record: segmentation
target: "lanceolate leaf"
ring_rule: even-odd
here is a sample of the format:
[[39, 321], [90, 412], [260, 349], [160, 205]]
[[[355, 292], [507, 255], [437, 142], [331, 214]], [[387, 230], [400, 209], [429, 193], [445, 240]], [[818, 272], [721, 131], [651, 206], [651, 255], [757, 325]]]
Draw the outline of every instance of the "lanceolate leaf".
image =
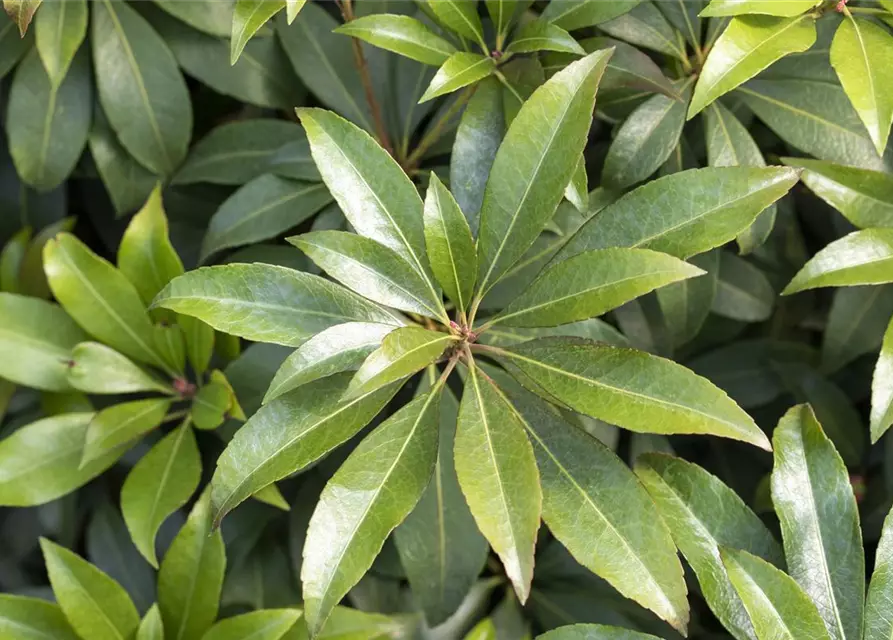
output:
[[130, 637], [136, 630], [140, 621], [136, 608], [127, 593], [117, 582], [76, 554], [42, 537], [40, 542], [54, 594], [69, 622], [80, 637], [101, 640], [117, 640]]
[[831, 640], [816, 609], [815, 605], [794, 580], [772, 565], [749, 553], [722, 547], [720, 554], [727, 572], [750, 617], [758, 640], [796, 640], [809, 637], [818, 640]]
[[660, 308], [668, 329], [672, 335], [674, 345], [678, 346], [689, 342], [697, 336], [708, 317], [717, 289], [719, 258], [718, 250], [694, 256], [689, 262], [705, 271], [704, 275], [662, 287], [656, 293]]
[[83, 454], [82, 466], [130, 442], [159, 426], [171, 404], [171, 400], [165, 398], [159, 399], [152, 398], [117, 404], [102, 410], [93, 417], [86, 432]]
[[544, 391], [576, 411], [634, 431], [649, 433], [697, 433], [723, 436], [747, 442], [768, 450], [770, 446], [766, 437], [749, 416], [718, 388], [676, 363], [635, 350], [619, 348], [575, 338], [543, 338], [498, 351], [495, 356], [522, 374], [521, 383], [535, 382], [534, 392]]
[[598, 316], [654, 289], [673, 282], [702, 275], [703, 271], [699, 268], [667, 255], [640, 249], [604, 249], [579, 254], [548, 268], [492, 322], [513, 326], [554, 326]]
[[870, 427], [872, 443], [876, 443], [880, 438], [893, 423], [893, 321], [891, 321], [885, 333], [878, 360], [873, 373], [871, 392], [871, 404]]
[[410, 58], [426, 64], [438, 66], [444, 63], [456, 50], [453, 45], [433, 32], [424, 24], [411, 16], [388, 14], [376, 14], [358, 18], [342, 25], [335, 32], [362, 40], [381, 48]]
[[[700, 169], [679, 172], [650, 182], [636, 189], [609, 206], [583, 226], [556, 256], [557, 261], [588, 250], [612, 247], [646, 248], [685, 258], [692, 256], [728, 242], [751, 224], [759, 213], [786, 193], [798, 180], [798, 172], [785, 168], [761, 168], [729, 167]], [[661, 216], [647, 215], [647, 210], [667, 212]]]
[[893, 229], [876, 228], [857, 231], [829, 244], [815, 255], [795, 276], [783, 291], [783, 295], [820, 287], [879, 284], [893, 281]]
[[281, 267], [258, 264], [238, 264], [201, 268], [174, 279], [156, 298], [154, 305], [196, 317], [219, 330], [256, 341], [298, 346], [309, 336], [328, 327], [352, 321], [367, 321], [398, 325], [399, 321], [386, 311], [335, 284], [320, 277]]
[[582, 55], [586, 53], [573, 37], [564, 30], [552, 23], [541, 20], [533, 20], [523, 25], [515, 32], [509, 45], [506, 49], [506, 53], [520, 53], [542, 51], [555, 51]]
[[699, 76], [688, 112], [688, 117], [691, 118], [716, 99], [748, 80], [777, 60], [788, 54], [805, 51], [813, 45], [816, 39], [815, 20], [810, 14], [786, 18], [752, 15], [734, 18], [714, 45]]
[[720, 547], [743, 549], [778, 566], [783, 566], [783, 554], [781, 548], [763, 523], [728, 486], [696, 465], [667, 455], [650, 453], [638, 458], [635, 469], [637, 474], [654, 500], [676, 543], [695, 572], [708, 605], [727, 630], [740, 640], [750, 640], [754, 638], [753, 626], [727, 575], [720, 556]]
[[87, 393], [106, 394], [131, 393], [145, 391], [171, 393], [171, 389], [143, 370], [118, 352], [100, 343], [94, 342], [81, 342], [71, 350], [67, 365], [68, 380], [71, 387]]
[[77, 51], [86, 36], [88, 12], [88, 6], [86, 0], [68, 0], [61, 2], [47, 2], [36, 18], [35, 27], [35, 38], [37, 51], [52, 83], [57, 85], [64, 78]]
[[232, 25], [230, 64], [234, 65], [239, 58], [249, 39], [260, 29], [277, 13], [285, 6], [285, 0], [236, 0], [234, 9]]
[[771, 317], [775, 300], [775, 291], [765, 274], [756, 266], [730, 252], [724, 251], [720, 253], [719, 275], [715, 296], [712, 302], [711, 311], [722, 316], [746, 322], [762, 322]]
[[543, 490], [543, 519], [556, 537], [580, 563], [610, 583], [625, 596], [652, 610], [684, 634], [688, 621], [688, 606], [682, 572], [669, 531], [664, 527], [651, 499], [625, 464], [595, 438], [562, 419], [555, 409], [532, 397], [512, 394], [511, 398], [534, 446]]
[[566, 0], [559, 2], [550, 2], [541, 17], [566, 30], [575, 30], [609, 21], [633, 9], [642, 0], [620, 0], [608, 3], [597, 0]]
[[893, 43], [893, 38], [887, 30], [871, 21], [850, 16], [838, 28], [830, 49], [831, 62], [847, 95], [865, 126], [879, 154], [883, 156], [893, 119]]
[[642, 47], [663, 53], [681, 60], [686, 58], [684, 42], [681, 36], [665, 18], [663, 14], [653, 2], [641, 2], [618, 17], [599, 25], [599, 29], [614, 37]]
[[307, 384], [270, 402], [251, 417], [238, 432], [218, 460], [212, 484], [212, 502], [215, 522], [219, 522], [226, 513], [262, 488], [305, 467], [351, 437], [371, 420], [398, 390], [399, 382], [346, 402], [340, 402], [352, 375], [341, 373]]
[[43, 0], [3, 0], [3, 7], [10, 18], [18, 27], [20, 36], [24, 38], [27, 30], [32, 20], [35, 13]]
[[319, 632], [334, 607], [367, 571], [390, 533], [410, 512], [421, 496], [431, 476], [437, 456], [440, 384], [432, 390], [404, 407], [365, 438], [331, 479], [323, 491], [310, 522], [303, 553], [302, 580], [306, 619], [311, 633]]
[[478, 295], [482, 296], [517, 262], [534, 241], [553, 214], [574, 171], [590, 125], [598, 82], [612, 53], [608, 50], [594, 53], [572, 64], [554, 76], [528, 99], [512, 123], [494, 161], [484, 195], [478, 246], [479, 260]]
[[154, 604], [144, 616], [141, 622], [136, 635], [136, 640], [164, 640], [164, 634], [163, 623], [158, 605]]
[[773, 433], [775, 464], [772, 474], [772, 499], [780, 521], [789, 572], [816, 604], [832, 639], [861, 638], [865, 576], [865, 567], [858, 511], [846, 467], [808, 405], [798, 405], [787, 412]]
[[[617, 627], [595, 624], [574, 624], [560, 627], [541, 635], [537, 636], [537, 640], [657, 640], [657, 637], [652, 635]], [[599, 0], [583, 0], [587, 2], [596, 2]]]
[[533, 574], [534, 550], [542, 505], [542, 497], [535, 457], [523, 425], [507, 399], [491, 380], [472, 364], [469, 368], [459, 414], [455, 446], [455, 464], [460, 485], [479, 528], [499, 556], [521, 602], [527, 601]]
[[226, 618], [217, 623], [203, 636], [201, 640], [278, 640], [285, 637], [303, 613], [297, 609], [265, 609]]
[[875, 559], [875, 566], [868, 591], [865, 613], [864, 630], [864, 640], [886, 640], [893, 635], [893, 620], [889, 615], [890, 604], [893, 599], [893, 518], [889, 513], [884, 522], [883, 528]]
[[703, 17], [716, 17], [733, 16], [747, 14], [761, 14], [788, 17], [799, 15], [819, 4], [818, 0], [711, 0], [710, 4], [698, 14]]
[[477, 0], [441, 0], [441, 1], [429, 3], [428, 6], [438, 20], [450, 29], [463, 36], [477, 43], [483, 42], [483, 30], [480, 18], [477, 11]]
[[69, 624], [61, 608], [57, 605], [38, 598], [3, 593], [0, 597], [0, 633], [16, 634], [7, 636], [19, 640], [78, 640], [77, 636]]
[[458, 52], [451, 55], [440, 67], [419, 101], [421, 103], [452, 92], [474, 83], [490, 75], [496, 69], [496, 63], [493, 58], [476, 53], [464, 52]]

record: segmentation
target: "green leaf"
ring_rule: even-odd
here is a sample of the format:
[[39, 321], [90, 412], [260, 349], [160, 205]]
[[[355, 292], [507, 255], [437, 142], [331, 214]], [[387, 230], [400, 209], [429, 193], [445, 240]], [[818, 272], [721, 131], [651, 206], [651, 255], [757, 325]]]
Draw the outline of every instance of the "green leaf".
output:
[[815, 605], [794, 580], [778, 569], [763, 560], [744, 551], [722, 548], [721, 553], [723, 564], [752, 621], [758, 640], [795, 640], [808, 637], [817, 640], [830, 640]]
[[699, 11], [703, 5], [703, 0], [675, 0], [670, 2], [662, 2], [655, 4], [675, 29], [682, 34], [687, 42], [696, 48], [701, 46], [703, 27], [699, 15]]
[[59, 2], [47, 2], [42, 11], [37, 15], [35, 23], [35, 36], [36, 48], [51, 83], [56, 86], [63, 80], [78, 49], [86, 36], [88, 12], [86, 0], [66, 0]]
[[506, 573], [522, 604], [527, 600], [533, 575], [534, 552], [542, 505], [542, 496], [534, 452], [516, 412], [498, 387], [473, 364], [469, 368], [459, 412], [454, 454], [458, 480], [477, 525], [501, 559]]
[[843, 214], [850, 222], [861, 228], [893, 226], [893, 177], [884, 172], [874, 171], [803, 158], [781, 158], [785, 164], [802, 169], [801, 179], [816, 195]]
[[893, 321], [891, 321], [884, 335], [883, 341], [878, 359], [873, 374], [871, 390], [871, 405], [870, 424], [871, 440], [872, 444], [876, 443], [893, 423]]
[[890, 602], [893, 592], [893, 580], [891, 580], [891, 561], [893, 561], [893, 518], [888, 514], [884, 522], [882, 531], [875, 558], [875, 565], [868, 591], [864, 623], [864, 640], [885, 640], [893, 636], [893, 622], [888, 615]]
[[185, 157], [192, 129], [192, 111], [187, 88], [171, 52], [151, 26], [129, 5], [111, 0], [102, 0], [92, 7], [92, 40], [94, 66], [100, 102], [112, 128], [116, 132], [121, 143], [141, 164], [160, 175], [170, 175]]
[[717, 17], [734, 16], [748, 14], [761, 14], [785, 17], [791, 17], [799, 15], [820, 4], [819, 0], [711, 0], [710, 4], [699, 13], [700, 17]]
[[360, 579], [372, 564], [389, 534], [413, 509], [431, 478], [437, 455], [437, 425], [441, 384], [405, 406], [363, 440], [327, 484], [311, 518], [304, 547], [301, 577], [307, 623], [312, 635], [319, 632], [334, 607]]
[[368, 356], [352, 379], [345, 393], [345, 400], [367, 394], [415, 373], [432, 363], [443, 354], [445, 350], [459, 339], [454, 335], [413, 326], [399, 328], [389, 333], [384, 337], [380, 346]]
[[35, 13], [43, 0], [3, 0], [3, 7], [11, 19], [18, 27], [21, 37], [24, 38], [26, 32], [32, 20]]
[[683, 38], [672, 26], [653, 2], [641, 2], [618, 17], [599, 25], [599, 29], [607, 34], [635, 45], [663, 53], [681, 60], [687, 59]]
[[58, 233], [71, 231], [78, 220], [74, 217], [66, 217], [45, 227], [38, 232], [31, 241], [21, 261], [18, 274], [19, 294], [47, 299], [52, 297], [47, 278], [43, 254], [46, 246]]
[[658, 640], [655, 636], [617, 627], [594, 624], [575, 624], [560, 627], [541, 635], [537, 636], [537, 640]]
[[765, 273], [758, 267], [728, 251], [721, 251], [716, 292], [709, 310], [721, 316], [745, 322], [761, 322], [769, 319], [772, 315], [775, 299], [775, 292]]
[[196, 375], [202, 375], [207, 369], [213, 352], [215, 333], [211, 327], [200, 320], [187, 315], [178, 315], [178, 323], [184, 335], [188, 360]]
[[630, 11], [642, 2], [642, 0], [617, 0], [613, 2], [604, 2], [600, 0], [564, 0], [557, 2], [550, 2], [542, 14], [542, 19], [547, 20], [560, 27], [569, 31], [592, 26], [609, 21]]
[[160, 184], [153, 191], [145, 205], [131, 220], [122, 238], [118, 251], [118, 268], [127, 277], [137, 290], [143, 302], [147, 304], [175, 277], [181, 275], [184, 271], [182, 262], [170, 242], [167, 217], [163, 207]]
[[83, 342], [76, 345], [71, 352], [67, 365], [68, 382], [72, 388], [88, 393], [103, 394], [116, 394], [152, 391], [170, 394], [172, 389], [144, 371], [126, 357], [101, 343], [93, 342]]
[[55, 297], [78, 324], [98, 340], [134, 359], [165, 369], [167, 368], [154, 346], [155, 332], [143, 303], [136, 289], [119, 270], [94, 253], [72, 234], [61, 233], [48, 242], [43, 252], [45, 270], [50, 287]]
[[164, 634], [163, 623], [158, 605], [154, 603], [143, 618], [138, 629], [135, 640], [164, 640]]
[[65, 391], [70, 389], [68, 378], [68, 364], [72, 347], [88, 337], [59, 306], [39, 299], [4, 292], [0, 296], [0, 370], [0, 377], [19, 384], [47, 391]]
[[287, 21], [289, 25], [294, 21], [299, 13], [308, 0], [286, 0], [287, 16]]
[[706, 321], [716, 294], [719, 257], [718, 252], [713, 251], [692, 257], [690, 262], [704, 271], [704, 275], [665, 286], [659, 289], [656, 294], [662, 314], [675, 346], [680, 346], [689, 342], [697, 336]]
[[492, 618], [486, 618], [477, 624], [464, 636], [463, 640], [497, 640], [497, 630]]
[[865, 575], [865, 567], [858, 511], [846, 467], [808, 405], [798, 405], [787, 412], [773, 433], [775, 460], [771, 482], [773, 502], [780, 521], [787, 563], [791, 575], [816, 604], [832, 639], [861, 638]]
[[685, 103], [660, 94], [652, 97], [635, 109], [620, 127], [611, 143], [604, 165], [602, 180], [606, 187], [617, 190], [621, 190], [642, 181], [655, 172], [667, 159], [678, 144], [685, 121]]
[[76, 554], [42, 537], [40, 543], [54, 594], [68, 620], [79, 636], [99, 640], [117, 640], [130, 637], [136, 631], [140, 621], [136, 608], [127, 593], [117, 582]]
[[426, 277], [418, 272], [399, 253], [376, 241], [347, 231], [324, 230], [291, 237], [287, 240], [302, 251], [322, 269], [346, 287], [375, 302], [409, 312], [448, 322], [441, 297]]
[[576, 209], [583, 214], [588, 213], [588, 198], [589, 194], [588, 183], [588, 177], [586, 171], [585, 156], [581, 155], [579, 159], [573, 175], [564, 192], [564, 197], [573, 204]]
[[331, 202], [331, 197], [322, 183], [301, 182], [266, 174], [253, 179], [238, 190], [223, 203], [210, 220], [202, 245], [200, 260], [204, 263], [211, 256], [224, 249], [253, 243], [273, 238], [297, 226]]
[[202, 636], [201, 640], [276, 640], [287, 637], [288, 632], [303, 613], [298, 609], [266, 609], [243, 614], [224, 619], [218, 622]]
[[437, 66], [442, 65], [456, 50], [453, 45], [433, 32], [422, 22], [409, 16], [392, 14], [375, 14], [357, 18], [338, 27], [334, 33], [350, 36], [369, 43], [375, 46], [410, 58], [425, 64]]
[[736, 493], [717, 478], [696, 465], [668, 455], [651, 453], [640, 456], [636, 462], [635, 471], [656, 503], [661, 516], [672, 534], [674, 541], [696, 573], [703, 594], [710, 608], [727, 630], [740, 640], [749, 640], [754, 637], [753, 626], [723, 566], [720, 555], [720, 547], [744, 549], [779, 566], [783, 566], [783, 554], [780, 546], [760, 519], [747, 506]]
[[574, 172], [590, 126], [597, 86], [612, 51], [608, 50], [594, 53], [572, 64], [552, 77], [527, 100], [512, 123], [496, 155], [484, 195], [478, 244], [479, 260], [478, 297], [482, 297], [525, 253], [553, 215]]
[[346, 402], [340, 401], [351, 378], [351, 374], [341, 373], [309, 383], [270, 402], [253, 415], [237, 433], [218, 460], [212, 483], [212, 499], [215, 521], [219, 522], [226, 513], [262, 488], [304, 468], [354, 435], [375, 416], [398, 390], [399, 382]]
[[496, 69], [496, 61], [491, 57], [475, 53], [465, 52], [458, 52], [451, 55], [440, 67], [419, 101], [421, 103], [425, 102], [475, 83], [488, 76]]
[[32, 40], [29, 36], [21, 37], [14, 21], [11, 20], [0, 23], [0, 79], [4, 76], [17, 64], [19, 60], [29, 49]]
[[688, 112], [689, 120], [715, 100], [753, 77], [773, 63], [786, 55], [805, 51], [813, 45], [816, 39], [815, 18], [809, 14], [788, 18], [754, 15], [733, 18], [712, 48], [699, 76]]
[[86, 483], [110, 467], [125, 452], [119, 448], [81, 467], [86, 432], [94, 414], [90, 413], [68, 413], [45, 418], [22, 427], [0, 442], [0, 504], [7, 506], [30, 506], [44, 504], [67, 494]]
[[654, 612], [682, 633], [686, 630], [689, 615], [682, 570], [669, 532], [663, 525], [653, 502], [629, 468], [612, 452], [591, 435], [563, 420], [557, 410], [523, 392], [510, 397], [534, 445], [543, 493], [543, 518], [552, 533], [582, 565], [608, 582], [622, 594]]
[[826, 371], [835, 371], [851, 362], [863, 354], [876, 352], [881, 346], [885, 330], [893, 313], [893, 285], [846, 287], [834, 290], [833, 297], [822, 344], [822, 368]]
[[69, 72], [58, 84], [53, 84], [42, 64], [36, 50], [33, 50], [18, 67], [10, 89], [6, 123], [10, 153], [19, 175], [25, 183], [41, 190], [54, 189], [68, 177], [80, 157], [87, 140], [92, 116], [92, 90], [88, 57], [86, 52], [76, 56]]
[[233, 16], [232, 25], [230, 63], [233, 66], [238, 60], [248, 41], [277, 13], [286, 5], [285, 0], [236, 0]]
[[701, 269], [668, 255], [642, 249], [604, 249], [581, 253], [548, 268], [501, 313], [491, 322], [524, 327], [555, 326], [602, 315], [608, 311], [664, 285], [704, 274]]
[[533, 20], [523, 25], [516, 30], [505, 52], [509, 54], [525, 53], [541, 51], [554, 51], [583, 55], [587, 53], [567, 31], [550, 22], [542, 20]]
[[830, 49], [830, 59], [844, 89], [864, 125], [879, 154], [883, 156], [893, 119], [893, 42], [893, 37], [882, 27], [866, 19], [858, 19], [850, 15], [838, 27]]
[[13, 235], [0, 250], [0, 292], [20, 293], [20, 269], [31, 240], [32, 230], [29, 226], [25, 226]]
[[709, 382], [674, 362], [635, 350], [619, 348], [580, 339], [544, 338], [501, 350], [496, 354], [499, 359], [523, 375], [521, 382], [533, 381], [537, 393], [544, 391], [576, 411], [627, 429], [647, 433], [695, 433], [716, 435], [743, 441], [770, 451], [770, 446], [766, 437], [749, 416], [722, 391]]
[[36, 598], [10, 594], [1, 594], [0, 599], [0, 637], [10, 640], [77, 640], [78, 637], [71, 628], [64, 614], [58, 605]]
[[334, 325], [355, 321], [378, 322], [397, 325], [399, 321], [388, 312], [339, 286], [320, 277], [277, 266], [261, 264], [234, 264], [201, 268], [174, 279], [159, 295], [152, 304], [198, 318], [216, 329], [251, 340], [296, 346], [315, 333]]
[[172, 16], [194, 29], [218, 38], [230, 38], [232, 29], [232, 20], [234, 9], [234, 0], [154, 0], [155, 4]]
[[127, 527], [137, 548], [153, 567], [158, 566], [155, 550], [155, 537], [164, 520], [188, 501], [199, 484], [201, 473], [201, 459], [193, 431], [189, 423], [185, 422], [158, 442], [136, 465], [128, 475], [121, 492], [121, 507]]
[[[394, 540], [415, 599], [423, 611], [428, 627], [434, 627], [450, 618], [460, 607], [484, 565], [489, 548], [488, 544], [478, 530], [459, 485], [455, 469], [453, 450], [459, 403], [452, 391], [447, 387], [441, 391], [439, 426], [439, 447], [433, 476], [415, 508], [394, 532]], [[438, 376], [435, 368], [429, 367], [424, 388], [430, 388]]]
[[829, 244], [815, 255], [794, 277], [781, 294], [786, 295], [814, 288], [834, 286], [848, 286], [870, 284], [879, 284], [893, 281], [893, 230], [878, 228], [853, 232]]
[[462, 313], [468, 308], [471, 298], [477, 273], [477, 257], [475, 245], [466, 219], [452, 195], [436, 176], [432, 173], [427, 192], [424, 209], [424, 228], [428, 258], [435, 277], [448, 296]]
[[85, 465], [132, 442], [160, 425], [171, 405], [171, 399], [151, 398], [113, 405], [98, 412], [90, 422], [86, 432], [83, 454], [81, 465]]
[[441, 23], [453, 31], [462, 36], [478, 43], [484, 42], [483, 30], [480, 18], [477, 11], [477, 0], [438, 0], [427, 5]]
[[[288, 176], [309, 181], [319, 180], [319, 175], [310, 157], [309, 144], [302, 128], [294, 123], [280, 120], [258, 118], [227, 123], [215, 128], [192, 148], [186, 160], [172, 179], [172, 184], [192, 184], [198, 182], [232, 185], [242, 185], [264, 174], [287, 170]], [[286, 166], [277, 162], [277, 157], [286, 150], [301, 151], [293, 156], [295, 161]]]
[[298, 114], [306, 130], [314, 160], [328, 188], [353, 228], [362, 236], [380, 243], [397, 252], [423, 277], [427, 279], [428, 267], [424, 251], [424, 238], [422, 216], [422, 202], [417, 190], [405, 173], [392, 157], [367, 134], [335, 114], [318, 109], [298, 109]]
[[[683, 259], [709, 250], [731, 240], [752, 224], [759, 213], [786, 193], [798, 180], [797, 171], [781, 167], [760, 168], [730, 167], [698, 169], [680, 172], [654, 180], [625, 195], [582, 226], [577, 234], [556, 254], [555, 261], [589, 250], [613, 247], [646, 248], [667, 253]], [[644, 213], [655, 209], [664, 211], [667, 215], [655, 216]]]
[[209, 494], [207, 488], [192, 509], [187, 520], [169, 547], [163, 559], [158, 576], [158, 603], [164, 625], [165, 637], [169, 640], [184, 640], [201, 637], [212, 625], [216, 619], [226, 564], [225, 546], [220, 530], [212, 531]]

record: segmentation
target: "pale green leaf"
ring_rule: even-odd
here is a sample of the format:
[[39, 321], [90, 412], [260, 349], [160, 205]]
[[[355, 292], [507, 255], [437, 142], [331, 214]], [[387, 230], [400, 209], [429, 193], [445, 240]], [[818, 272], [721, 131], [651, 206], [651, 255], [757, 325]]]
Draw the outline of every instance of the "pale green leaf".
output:
[[893, 321], [891, 321], [884, 335], [883, 341], [878, 359], [873, 374], [871, 390], [871, 402], [870, 427], [872, 443], [876, 443], [893, 423]]
[[[248, 41], [277, 13], [286, 6], [285, 0], [236, 0], [233, 15], [231, 41], [230, 64], [235, 65]], [[293, 16], [289, 21], [293, 20]]]
[[133, 441], [159, 426], [171, 404], [172, 400], [161, 398], [150, 398], [117, 404], [103, 409], [96, 414], [90, 422], [86, 432], [83, 454], [81, 465], [85, 465]]
[[865, 612], [864, 627], [864, 640], [888, 640], [893, 634], [893, 620], [889, 615], [890, 608], [893, 603], [893, 552], [893, 518], [888, 514], [884, 522], [880, 540], [878, 544], [875, 559], [875, 567], [868, 590]]
[[67, 378], [71, 387], [85, 393], [108, 394], [134, 393], [144, 391], [151, 391], [172, 394], [172, 389], [152, 376], [121, 354], [99, 342], [82, 342], [75, 346], [71, 351], [67, 365]]
[[556, 628], [544, 634], [537, 636], [536, 640], [657, 640], [656, 636], [618, 627], [595, 624], [574, 624]]
[[853, 232], [829, 244], [810, 259], [807, 263], [794, 277], [781, 294], [786, 295], [810, 289], [822, 287], [863, 285], [893, 282], [893, 230], [889, 229], [876, 228]]
[[65, 76], [78, 49], [86, 36], [88, 12], [88, 6], [86, 0], [63, 0], [55, 2], [47, 2], [35, 20], [35, 38], [36, 48], [52, 84], [58, 85]]
[[441, 22], [450, 29], [462, 36], [478, 43], [484, 41], [482, 24], [477, 11], [477, 0], [435, 0], [426, 4], [437, 18]]
[[491, 57], [475, 53], [465, 52], [458, 52], [451, 55], [440, 67], [419, 101], [421, 103], [452, 92], [477, 82], [490, 75], [496, 68], [496, 61]]
[[78, 636], [73, 631], [60, 607], [56, 604], [37, 598], [3, 593], [0, 597], [0, 637], [4, 640], [78, 640]]
[[820, 4], [820, 0], [711, 0], [710, 4], [698, 14], [703, 17], [721, 17], [751, 14], [761, 14], [785, 17], [797, 16]]
[[264, 609], [227, 618], [218, 622], [202, 636], [200, 640], [278, 640], [292, 637], [288, 632], [303, 613], [298, 609]]
[[391, 14], [375, 14], [357, 18], [337, 28], [334, 33], [350, 36], [369, 43], [375, 46], [410, 58], [425, 64], [437, 66], [442, 65], [456, 50], [453, 45], [430, 30], [424, 23], [410, 16]]
[[144, 616], [141, 622], [136, 635], [135, 640], [164, 640], [164, 634], [163, 623], [158, 605], [154, 603]]

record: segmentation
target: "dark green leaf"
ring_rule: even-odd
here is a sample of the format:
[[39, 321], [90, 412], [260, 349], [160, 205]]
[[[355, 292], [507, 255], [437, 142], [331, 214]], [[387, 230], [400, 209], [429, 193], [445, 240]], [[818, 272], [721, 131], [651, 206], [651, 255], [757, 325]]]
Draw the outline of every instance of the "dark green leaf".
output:
[[20, 37], [14, 21], [10, 20], [0, 23], [0, 78], [6, 75], [16, 64], [23, 55], [27, 52], [32, 41], [30, 35], [26, 37]]
[[865, 614], [864, 640], [885, 640], [893, 635], [893, 622], [888, 615], [891, 601], [893, 597], [893, 581], [891, 581], [891, 571], [893, 558], [891, 544], [893, 544], [893, 518], [888, 515], [884, 522], [882, 532], [875, 559], [875, 567], [868, 591]]
[[[599, 29], [614, 37], [642, 47], [663, 53], [685, 61], [687, 57], [682, 36], [673, 28], [653, 2], [641, 2], [618, 17], [599, 25]], [[599, 0], [589, 0], [594, 3]]]
[[710, 309], [718, 315], [745, 322], [762, 322], [771, 317], [775, 300], [775, 292], [766, 275], [756, 266], [730, 252], [721, 251], [719, 271], [715, 294]]
[[893, 423], [893, 322], [891, 322], [885, 332], [878, 360], [873, 373], [871, 396], [871, 438], [872, 444], [876, 443], [880, 438]]
[[234, 0], [154, 0], [155, 4], [171, 15], [190, 26], [209, 35], [221, 38], [229, 38], [232, 30], [232, 16], [234, 9]]
[[236, 0], [233, 14], [231, 40], [230, 64], [234, 65], [238, 60], [249, 39], [253, 36], [277, 13], [285, 6], [285, 0]]
[[876, 352], [881, 345], [884, 333], [893, 312], [893, 287], [886, 285], [876, 286], [846, 287], [835, 290], [822, 343], [822, 368], [827, 371], [835, 371], [864, 354]]
[[77, 640], [78, 636], [73, 631], [60, 607], [55, 604], [37, 598], [8, 594], [1, 594], [0, 599], [0, 637], [4, 637], [10, 640]]
[[[617, 627], [592, 624], [575, 624], [557, 628], [547, 633], [537, 636], [537, 640], [656, 640], [655, 636]], [[594, 0], [586, 0], [591, 2]]]
[[587, 53], [568, 32], [552, 23], [542, 20], [533, 20], [521, 26], [513, 35], [510, 43], [505, 52], [511, 54], [541, 51], [552, 51], [570, 53], [581, 55]]
[[477, 11], [477, 0], [439, 0], [427, 4], [440, 22], [458, 34], [475, 42], [480, 43], [484, 41], [482, 24]]
[[600, 0], [563, 0], [556, 2], [550, 2], [541, 17], [566, 30], [574, 30], [595, 25], [609, 21], [631, 10], [643, 1], [641, 0], [618, 0], [614, 2], [604, 2]]
[[659, 289], [656, 294], [663, 317], [670, 332], [675, 346], [680, 346], [692, 340], [698, 335], [708, 316], [717, 291], [717, 279], [719, 264], [719, 252], [713, 251], [693, 257], [690, 262], [705, 271], [704, 275], [665, 286]]
[[334, 32], [362, 40], [382, 49], [388, 50], [426, 64], [437, 66], [442, 65], [456, 50], [453, 45], [430, 30], [425, 24], [410, 16], [391, 14], [375, 14], [357, 18], [337, 28]]

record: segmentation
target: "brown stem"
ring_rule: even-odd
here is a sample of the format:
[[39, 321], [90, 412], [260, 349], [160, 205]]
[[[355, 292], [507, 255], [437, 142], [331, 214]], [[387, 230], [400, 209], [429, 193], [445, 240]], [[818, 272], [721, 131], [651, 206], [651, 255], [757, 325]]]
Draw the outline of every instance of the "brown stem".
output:
[[[394, 151], [382, 115], [381, 109], [375, 94], [367, 62], [364, 55], [360, 41], [355, 38], [351, 38], [356, 66], [360, 75], [366, 99], [370, 108], [376, 135], [380, 144], [393, 157]], [[342, 0], [339, 4], [344, 21], [349, 22], [355, 19], [353, 9], [352, 0]]]

